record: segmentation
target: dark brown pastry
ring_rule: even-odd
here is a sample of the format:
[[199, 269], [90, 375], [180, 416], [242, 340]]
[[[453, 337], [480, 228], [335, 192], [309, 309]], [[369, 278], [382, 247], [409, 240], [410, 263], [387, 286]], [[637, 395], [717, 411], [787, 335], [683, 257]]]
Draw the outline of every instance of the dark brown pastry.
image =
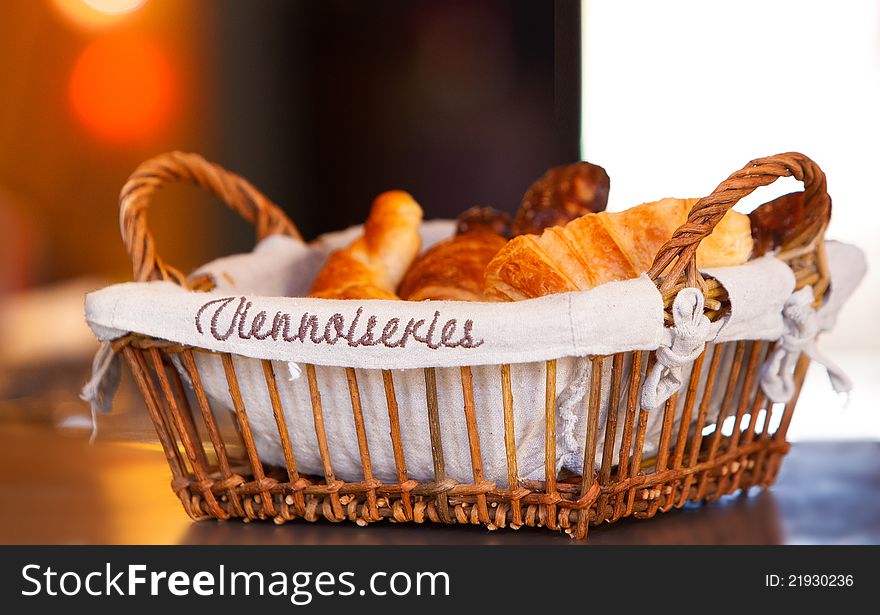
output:
[[574, 219], [589, 213], [603, 212], [607, 204], [610, 182], [609, 176], [602, 167], [586, 162], [575, 163], [551, 168], [541, 178], [531, 185], [524, 197], [519, 211], [511, 227], [513, 236], [525, 234], [539, 234], [548, 227], [564, 225]]
[[464, 212], [458, 217], [457, 222], [456, 235], [461, 235], [472, 232], [481, 232], [508, 237], [510, 236], [510, 216], [505, 212], [499, 211], [491, 207], [483, 207], [477, 206], [469, 209]]
[[799, 228], [805, 217], [804, 196], [802, 190], [784, 195], [762, 205], [749, 214], [754, 247], [753, 256], [760, 256], [785, 244]]

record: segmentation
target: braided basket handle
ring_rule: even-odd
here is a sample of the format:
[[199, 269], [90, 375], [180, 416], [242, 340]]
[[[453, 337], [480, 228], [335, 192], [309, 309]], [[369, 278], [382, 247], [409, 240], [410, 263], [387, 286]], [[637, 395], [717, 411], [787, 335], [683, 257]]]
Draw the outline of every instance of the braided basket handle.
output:
[[258, 240], [274, 234], [282, 234], [301, 239], [300, 233], [286, 214], [245, 179], [228, 171], [196, 154], [180, 152], [169, 152], [148, 160], [140, 165], [127, 180], [120, 194], [120, 228], [124, 244], [132, 262], [135, 281], [170, 280], [189, 289], [186, 276], [176, 269], [166, 264], [156, 252], [153, 238], [147, 226], [147, 210], [153, 194], [164, 185], [172, 182], [183, 181], [206, 189], [255, 226]]
[[741, 199], [760, 187], [772, 184], [777, 178], [792, 176], [804, 184], [805, 218], [791, 234], [792, 240], [783, 246], [784, 250], [807, 245], [823, 231], [830, 217], [831, 200], [827, 190], [825, 174], [817, 164], [803, 154], [792, 152], [753, 160], [740, 170], [731, 175], [708, 196], [701, 199], [693, 206], [686, 221], [659, 250], [648, 273], [649, 277], [656, 281], [674, 260], [673, 265], [659, 287], [662, 292], [674, 287], [687, 269], [687, 286], [703, 288], [704, 284], [696, 265], [696, 252], [701, 240], [710, 234], [726, 213]]

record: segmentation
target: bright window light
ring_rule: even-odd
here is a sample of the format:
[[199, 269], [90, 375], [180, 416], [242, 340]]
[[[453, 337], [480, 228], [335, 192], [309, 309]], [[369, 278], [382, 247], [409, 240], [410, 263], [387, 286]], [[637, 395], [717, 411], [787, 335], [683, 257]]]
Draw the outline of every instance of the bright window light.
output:
[[[849, 407], [844, 411], [820, 370], [813, 368], [789, 433], [794, 437], [880, 438], [880, 420], [875, 408], [880, 391], [880, 275], [880, 196], [875, 175], [880, 166], [880, 5], [872, 0], [833, 2], [818, 0], [739, 1], [723, 3], [688, 0], [615, 2], [583, 0], [582, 157], [605, 167], [612, 179], [609, 209], [618, 210], [667, 196], [696, 197], [708, 195], [716, 185], [753, 158], [795, 150], [812, 157], [826, 172], [834, 209], [828, 236], [856, 244], [866, 252], [872, 271], [840, 316], [834, 332], [822, 336], [820, 346], [851, 372], [855, 387]], [[785, 180], [759, 191], [736, 208], [744, 212], [781, 194], [800, 189], [797, 181]]]

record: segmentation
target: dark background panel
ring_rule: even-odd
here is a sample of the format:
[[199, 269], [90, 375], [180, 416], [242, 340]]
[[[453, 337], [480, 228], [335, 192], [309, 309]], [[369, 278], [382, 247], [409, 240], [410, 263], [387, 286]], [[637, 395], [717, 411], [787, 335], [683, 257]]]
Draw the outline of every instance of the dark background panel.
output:
[[307, 237], [362, 222], [374, 197], [383, 190], [398, 188], [410, 191], [426, 210], [426, 217], [454, 217], [463, 209], [481, 203], [514, 212], [526, 187], [549, 166], [578, 159], [578, 2], [424, 1], [361, 2], [333, 0], [317, 2], [226, 3], [220, 6], [218, 36], [222, 56], [219, 93], [223, 157], [227, 165], [245, 175], [286, 208]]

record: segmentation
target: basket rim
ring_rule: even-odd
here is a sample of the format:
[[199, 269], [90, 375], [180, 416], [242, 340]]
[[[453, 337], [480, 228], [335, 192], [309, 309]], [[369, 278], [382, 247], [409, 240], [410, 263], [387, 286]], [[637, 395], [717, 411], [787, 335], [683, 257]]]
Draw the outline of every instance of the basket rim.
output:
[[[396, 369], [525, 363], [568, 357], [604, 355], [633, 350], [654, 350], [667, 342], [669, 328], [664, 325], [661, 295], [652, 282], [644, 277], [602, 286], [593, 289], [511, 303], [429, 302], [349, 301], [291, 297], [283, 298], [265, 298], [212, 291], [207, 293], [188, 291], [170, 282], [123, 283], [106, 287], [86, 295], [86, 318], [98, 338], [103, 341], [148, 338], [171, 346], [176, 345], [237, 354], [253, 358], [342, 367]], [[383, 347], [351, 347], [346, 343], [335, 344], [275, 343], [271, 340], [239, 340], [237, 344], [198, 333], [195, 316], [203, 304], [231, 297], [245, 297], [258, 308], [262, 301], [323, 315], [322, 327], [334, 314], [353, 315], [358, 308], [404, 306], [414, 314], [424, 314], [429, 323], [432, 315], [440, 311], [441, 317], [478, 319], [489, 313], [530, 314], [531, 319], [507, 324], [506, 333], [516, 328], [526, 329], [540, 319], [537, 308], [544, 314], [555, 314], [557, 322], [548, 323], [545, 329], [554, 335], [547, 343], [511, 344], [505, 347], [494, 345], [490, 348], [401, 348], [392, 353]], [[640, 285], [653, 294], [653, 306], [632, 302], [633, 310], [640, 310], [653, 329], [647, 334], [632, 331], [630, 319], [621, 338], [609, 340], [607, 335], [599, 336], [588, 312], [591, 300], [615, 287], [629, 289]], [[782, 327], [781, 308], [794, 286], [794, 277], [787, 265], [771, 256], [760, 258], [774, 261], [791, 276], [791, 288], [778, 289], [778, 322], [762, 334], [743, 337], [725, 337], [723, 326], [716, 341], [734, 341], [738, 339], [777, 339]], [[832, 274], [841, 269], [858, 269], [853, 263], [864, 258], [859, 248], [840, 242], [826, 242]], [[128, 295], [137, 289], [155, 291], [157, 299], [150, 305], [154, 323], [149, 327], [139, 326], [135, 300]], [[189, 329], [190, 334], [181, 338], [170, 333], [167, 320], [176, 313]], [[594, 344], [583, 343], [589, 331], [575, 332], [579, 337], [572, 338], [572, 323], [585, 327], [593, 326]], [[843, 287], [832, 293], [836, 310], [853, 289]], [[755, 260], [745, 266], [723, 268], [726, 272], [754, 265]], [[475, 336], [486, 329], [474, 327]], [[573, 319], [564, 322], [560, 314]]]

